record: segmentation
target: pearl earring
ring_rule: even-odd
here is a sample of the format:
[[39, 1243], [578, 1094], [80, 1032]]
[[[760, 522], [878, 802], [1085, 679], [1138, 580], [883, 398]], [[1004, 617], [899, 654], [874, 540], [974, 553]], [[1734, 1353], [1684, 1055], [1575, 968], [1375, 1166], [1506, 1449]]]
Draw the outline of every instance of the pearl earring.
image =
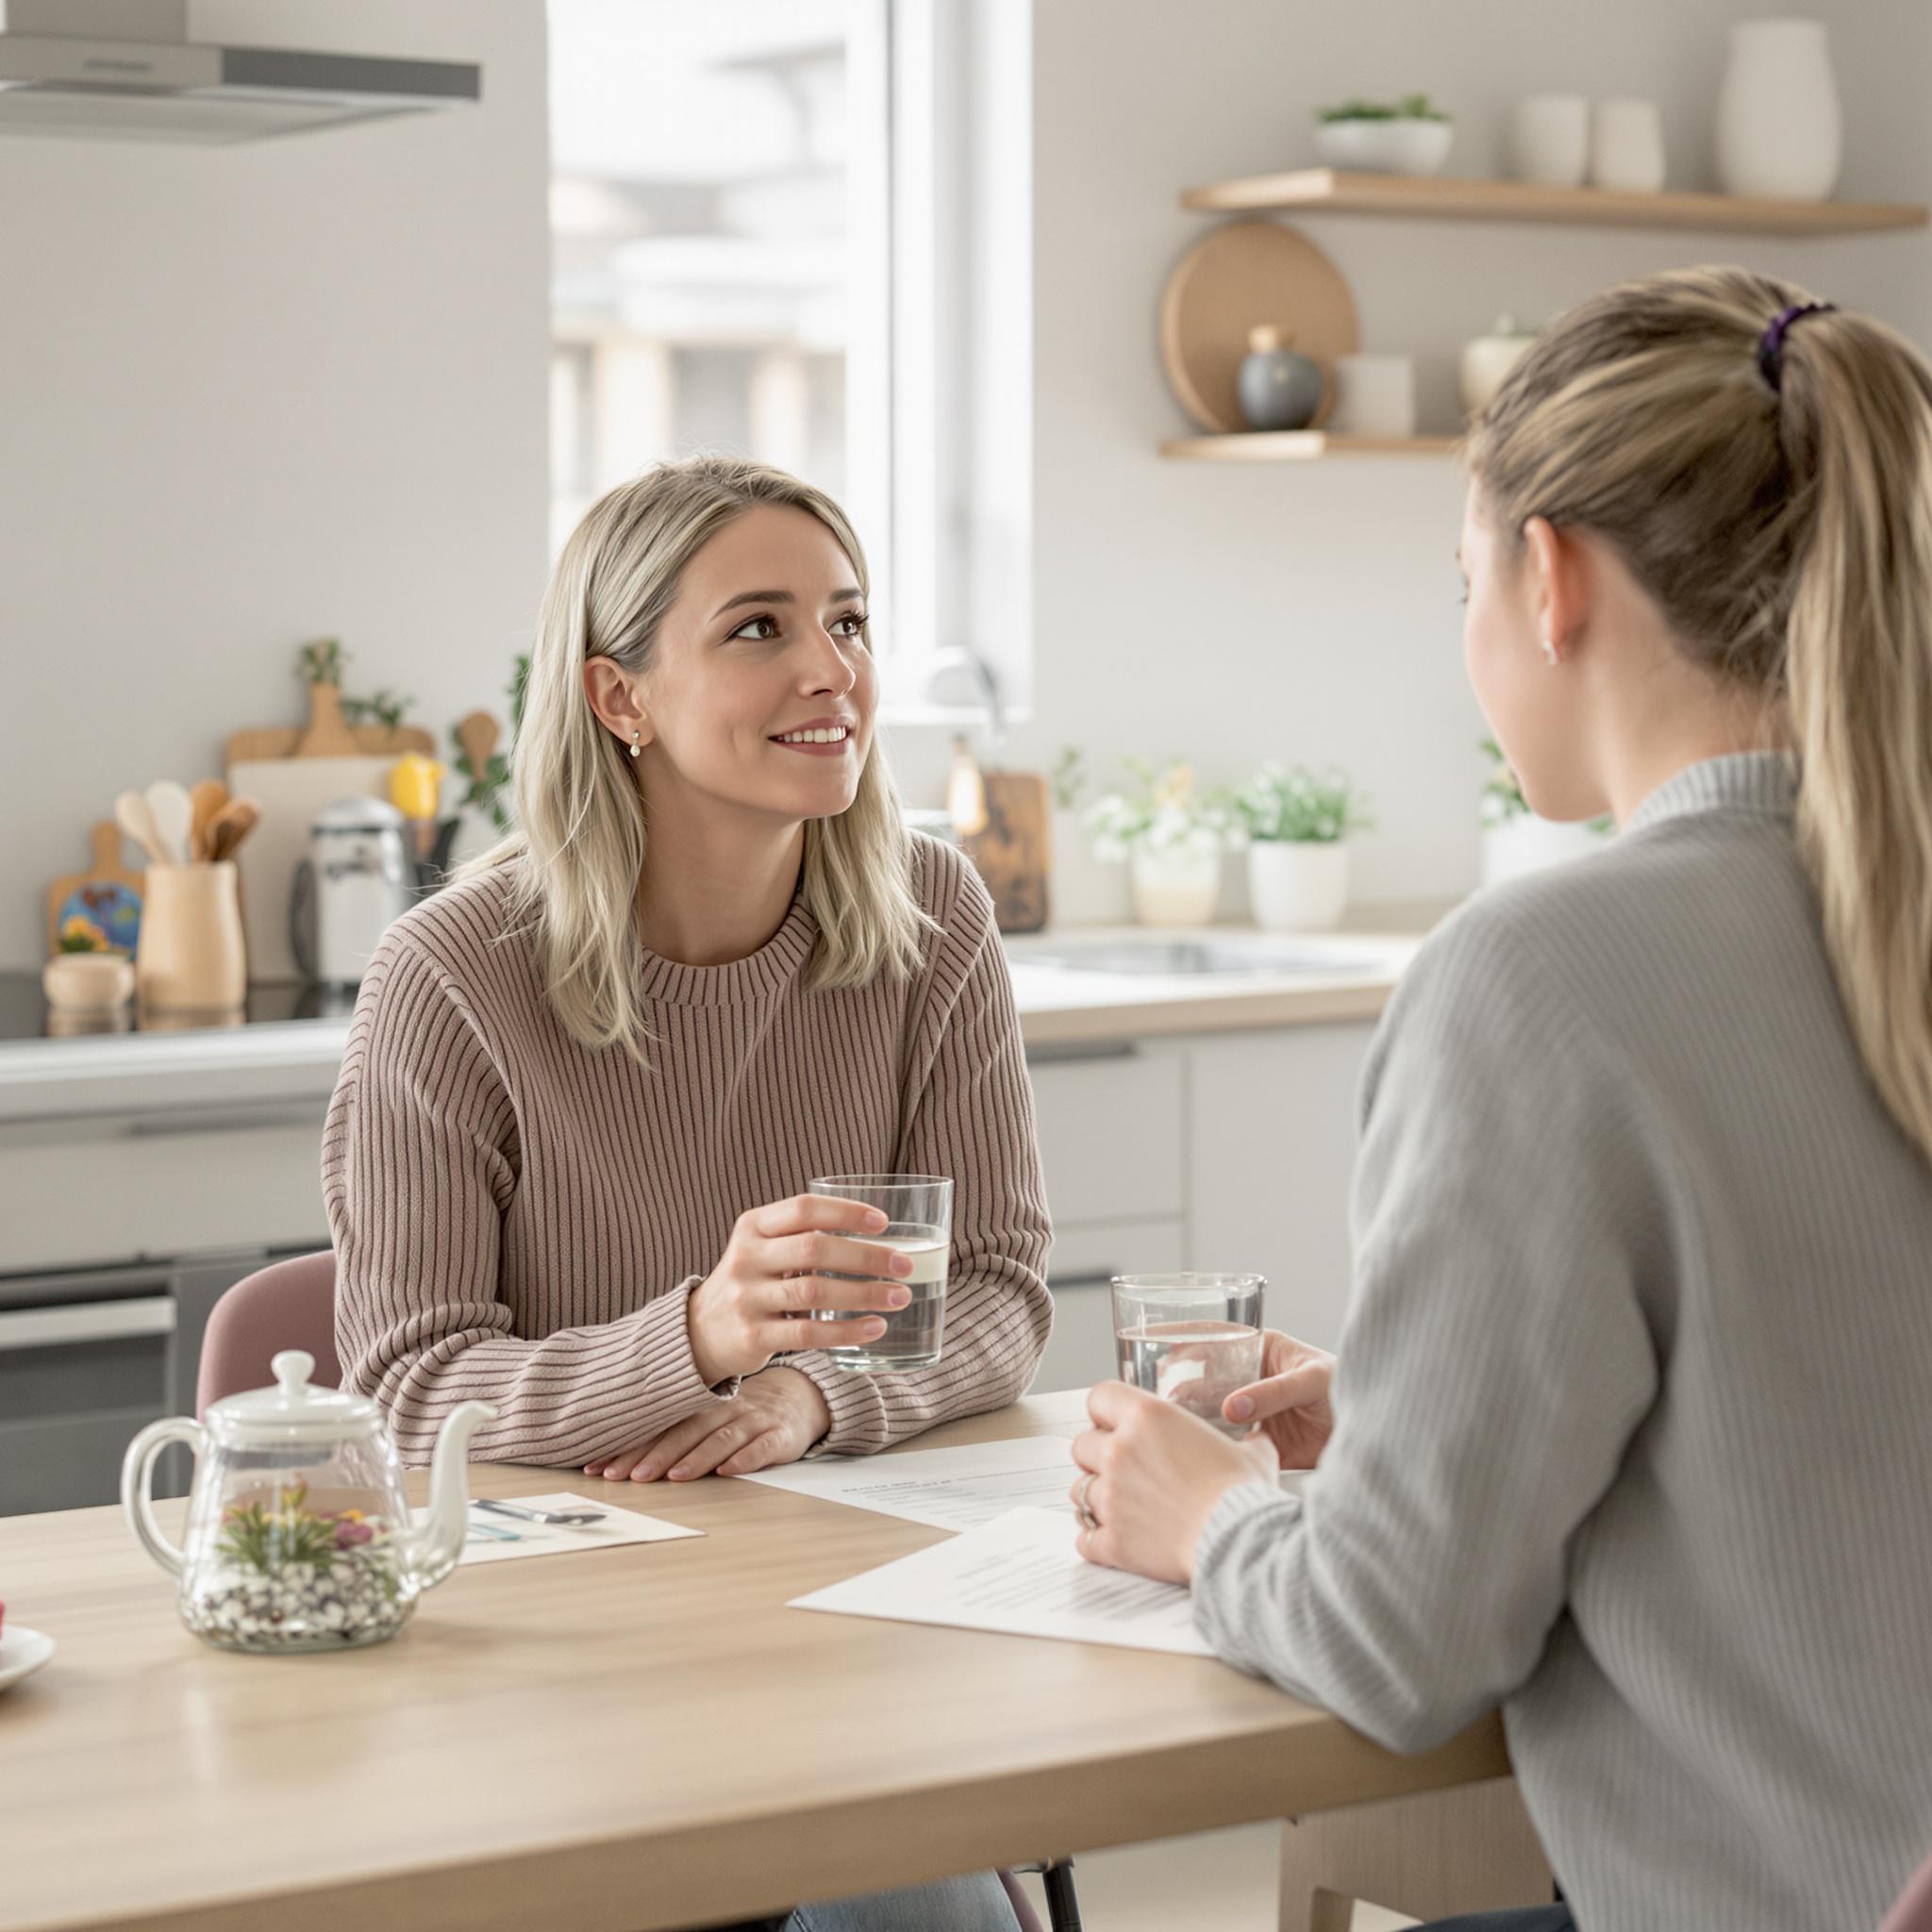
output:
[[634, 758], [641, 757], [641, 730], [634, 729], [632, 736], [632, 742], [629, 748], [629, 757]]
[[1556, 644], [1552, 638], [1546, 637], [1542, 641], [1541, 649], [1547, 664], [1554, 667], [1557, 660]]

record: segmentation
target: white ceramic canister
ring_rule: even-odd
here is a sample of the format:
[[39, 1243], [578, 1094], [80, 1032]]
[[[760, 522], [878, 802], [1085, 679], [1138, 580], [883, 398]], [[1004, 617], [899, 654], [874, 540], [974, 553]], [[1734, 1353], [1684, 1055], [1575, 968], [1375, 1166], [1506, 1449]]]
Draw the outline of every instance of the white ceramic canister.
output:
[[1740, 196], [1813, 201], [1827, 200], [1838, 184], [1842, 154], [1842, 120], [1824, 22], [1802, 19], [1740, 21], [1732, 26], [1729, 58], [1720, 89], [1715, 127], [1715, 168], [1724, 192]]
[[1607, 191], [1634, 193], [1657, 193], [1664, 188], [1667, 171], [1661, 115], [1657, 102], [1645, 99], [1626, 98], [1602, 101], [1594, 110], [1590, 169], [1591, 186]]
[[1353, 355], [1336, 358], [1331, 373], [1334, 403], [1325, 429], [1337, 434], [1401, 440], [1413, 436], [1417, 427], [1414, 358], [1406, 356]]
[[1529, 96], [1519, 103], [1512, 117], [1510, 149], [1512, 173], [1518, 181], [1549, 187], [1576, 187], [1584, 183], [1590, 157], [1590, 103], [1583, 95], [1552, 93]]
[[1505, 313], [1490, 334], [1474, 338], [1463, 348], [1458, 364], [1458, 389], [1464, 408], [1472, 417], [1487, 406], [1517, 361], [1534, 343], [1537, 332], [1521, 328], [1513, 317]]

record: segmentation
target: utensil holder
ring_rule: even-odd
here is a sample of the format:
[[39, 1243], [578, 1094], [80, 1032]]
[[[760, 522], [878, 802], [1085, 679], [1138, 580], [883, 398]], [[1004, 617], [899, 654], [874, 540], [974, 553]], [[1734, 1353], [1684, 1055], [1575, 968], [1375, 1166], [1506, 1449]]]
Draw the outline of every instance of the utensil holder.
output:
[[135, 961], [138, 995], [143, 1008], [158, 1012], [221, 1012], [242, 1007], [246, 996], [246, 958], [240, 905], [238, 867], [232, 860], [187, 864], [152, 864], [147, 868], [146, 898]]

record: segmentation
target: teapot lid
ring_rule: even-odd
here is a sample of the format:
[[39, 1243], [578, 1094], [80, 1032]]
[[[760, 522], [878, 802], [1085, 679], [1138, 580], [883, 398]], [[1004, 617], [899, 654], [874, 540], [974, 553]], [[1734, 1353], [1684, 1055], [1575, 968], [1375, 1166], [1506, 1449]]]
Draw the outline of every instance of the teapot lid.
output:
[[364, 1435], [381, 1424], [381, 1410], [370, 1398], [309, 1383], [315, 1365], [313, 1356], [299, 1350], [284, 1350], [271, 1359], [276, 1385], [231, 1395], [210, 1405], [205, 1420], [222, 1440], [230, 1442], [310, 1442]]

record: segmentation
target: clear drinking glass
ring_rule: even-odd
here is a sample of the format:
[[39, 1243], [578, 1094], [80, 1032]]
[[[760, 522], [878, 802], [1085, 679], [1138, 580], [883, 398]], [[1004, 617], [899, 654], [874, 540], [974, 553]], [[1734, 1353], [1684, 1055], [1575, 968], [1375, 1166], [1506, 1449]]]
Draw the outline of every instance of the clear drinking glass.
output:
[[1228, 1423], [1221, 1411], [1227, 1395], [1260, 1378], [1264, 1278], [1256, 1274], [1175, 1273], [1113, 1277], [1111, 1284], [1119, 1378], [1176, 1404], [1235, 1439], [1247, 1436], [1250, 1425]]
[[[901, 1372], [936, 1363], [941, 1356], [953, 1188], [951, 1178], [919, 1175], [830, 1175], [810, 1180], [810, 1194], [861, 1202], [887, 1214], [889, 1226], [881, 1233], [855, 1238], [906, 1254], [914, 1263], [910, 1276], [883, 1277], [908, 1289], [912, 1299], [899, 1310], [812, 1311], [814, 1321], [848, 1322], [873, 1316], [885, 1320], [885, 1332], [866, 1345], [827, 1349], [830, 1358], [843, 1367], [876, 1373]], [[834, 1275], [830, 1279], [875, 1280], [882, 1277]]]

